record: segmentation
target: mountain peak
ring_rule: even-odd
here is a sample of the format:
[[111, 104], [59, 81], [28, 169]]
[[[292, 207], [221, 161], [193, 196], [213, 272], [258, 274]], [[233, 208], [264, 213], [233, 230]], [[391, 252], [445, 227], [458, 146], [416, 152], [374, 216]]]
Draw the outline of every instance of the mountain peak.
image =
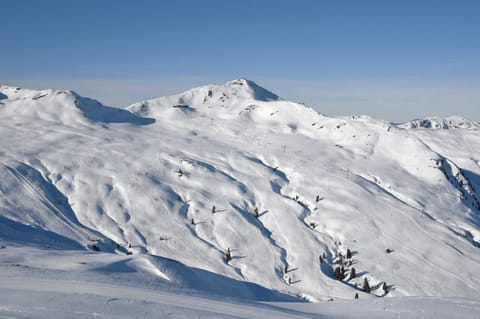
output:
[[248, 92], [252, 95], [252, 98], [261, 101], [267, 101], [278, 100], [281, 98], [272, 92], [260, 86], [253, 81], [243, 77], [241, 78], [227, 82], [224, 86], [244, 86]]
[[221, 84], [210, 84], [193, 88], [178, 94], [169, 96], [165, 96], [150, 100], [139, 102], [131, 105], [127, 108], [134, 113], [145, 115], [150, 114], [151, 108], [170, 107], [189, 106], [189, 110], [198, 109], [210, 112], [209, 109], [217, 111], [223, 109], [231, 111], [238, 108], [237, 113], [256, 101], [261, 102], [278, 101], [282, 99], [279, 96], [249, 80], [245, 78], [240, 78]]

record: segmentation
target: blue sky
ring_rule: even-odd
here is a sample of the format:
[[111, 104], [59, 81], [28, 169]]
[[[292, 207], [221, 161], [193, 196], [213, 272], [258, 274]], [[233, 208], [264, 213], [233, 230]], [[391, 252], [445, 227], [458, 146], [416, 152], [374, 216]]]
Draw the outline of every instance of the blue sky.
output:
[[246, 77], [287, 99], [305, 102], [328, 115], [365, 114], [394, 121], [401, 121], [424, 116], [458, 114], [480, 121], [480, 20], [480, 1], [280, 1], [180, 1], [155, 1], [71, 0], [27, 1], [2, 1], [0, 25], [0, 80], [1, 84], [27, 86], [33, 88], [67, 88], [99, 99], [108, 104], [121, 106], [140, 100], [179, 92], [191, 87], [211, 83], [220, 83], [240, 77]]

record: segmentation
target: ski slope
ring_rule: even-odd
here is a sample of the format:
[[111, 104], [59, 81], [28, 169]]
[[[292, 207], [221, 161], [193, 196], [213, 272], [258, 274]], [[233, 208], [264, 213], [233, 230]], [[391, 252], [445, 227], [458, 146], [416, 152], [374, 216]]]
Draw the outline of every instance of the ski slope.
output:
[[[223, 84], [195, 88], [180, 94], [137, 103], [122, 109], [110, 107], [71, 91], [33, 90], [0, 85], [0, 246], [0, 276], [20, 275], [41, 280], [86, 280], [91, 277], [112, 286], [126, 280], [137, 289], [150, 288], [184, 295], [185, 291], [203, 296], [224, 296], [256, 302], [350, 300], [358, 293], [361, 302], [377, 303], [392, 299], [417, 305], [443, 303], [459, 305], [480, 297], [480, 192], [480, 127], [478, 123], [457, 117], [442, 119], [434, 117], [396, 124], [363, 116], [330, 118], [302, 104], [290, 102], [246, 79], [239, 79]], [[14, 301], [24, 294], [43, 294], [23, 283]], [[44, 291], [55, 295], [69, 290], [62, 282], [48, 290]], [[96, 289], [89, 286], [83, 291], [72, 291], [71, 299], [78, 293], [92, 294]], [[335, 267], [344, 267], [344, 279], [335, 278]], [[11, 291], [16, 281], [9, 280], [0, 289]], [[126, 294], [124, 299], [140, 307], [142, 302]], [[362, 287], [366, 277], [372, 289], [369, 294]]]

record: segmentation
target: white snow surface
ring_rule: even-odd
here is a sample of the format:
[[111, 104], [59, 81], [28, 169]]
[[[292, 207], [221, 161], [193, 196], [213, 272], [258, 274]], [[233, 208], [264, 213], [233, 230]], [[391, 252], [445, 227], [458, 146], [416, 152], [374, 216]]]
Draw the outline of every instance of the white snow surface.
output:
[[[0, 85], [0, 317], [12, 318], [124, 318], [171, 317], [296, 318], [330, 317], [375, 318], [459, 317], [480, 318], [480, 124], [459, 117], [422, 119], [398, 125], [364, 116], [329, 118], [302, 104], [286, 101], [249, 80], [240, 79], [221, 85], [198, 87], [177, 95], [136, 103], [125, 109], [109, 107], [71, 91], [31, 90]], [[334, 269], [340, 266], [340, 254], [346, 279], [335, 279]], [[372, 289], [370, 295], [362, 290], [366, 277]], [[356, 276], [349, 278], [354, 267]]]

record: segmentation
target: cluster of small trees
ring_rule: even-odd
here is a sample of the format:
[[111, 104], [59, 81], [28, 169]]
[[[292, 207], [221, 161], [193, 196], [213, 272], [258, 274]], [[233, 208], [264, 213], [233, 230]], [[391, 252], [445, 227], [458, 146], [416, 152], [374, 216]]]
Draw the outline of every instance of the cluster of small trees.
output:
[[325, 260], [326, 258], [326, 255], [324, 251], [323, 254], [319, 256], [319, 261], [321, 265]]
[[[365, 276], [363, 284], [363, 290], [367, 293], [371, 293], [371, 289], [372, 290], [367, 278]], [[388, 287], [386, 282], [383, 282], [382, 287], [383, 292], [384, 290], [384, 294], [387, 294], [389, 292]]]
[[[349, 250], [348, 248], [345, 256], [346, 260], [345, 262], [344, 257], [340, 252], [338, 255], [335, 264], [337, 265], [334, 270], [334, 274], [335, 276], [338, 280], [342, 280], [346, 278], [346, 273], [345, 266], [350, 266], [353, 264], [352, 259], [352, 253], [350, 249]], [[354, 267], [352, 267], [349, 273], [349, 280], [350, 280], [356, 277], [356, 271]]]
[[[349, 271], [347, 277], [347, 269], [344, 267], [353, 265], [353, 255], [351, 250], [347, 249], [345, 256], [338, 252], [335, 262], [334, 275], [336, 279], [342, 281], [348, 277], [347, 281], [348, 280], [352, 280], [357, 277], [357, 272], [355, 267], [351, 267]], [[366, 276], [365, 277], [361, 288], [364, 292], [368, 293], [372, 293], [372, 288]], [[382, 287], [384, 294], [386, 294], [389, 292], [389, 288], [386, 282], [383, 282]], [[326, 260], [326, 255], [324, 252], [319, 258], [320, 264], [324, 263]], [[358, 299], [358, 293], [357, 292], [353, 298]], [[354, 286], [357, 287], [357, 284]]]

